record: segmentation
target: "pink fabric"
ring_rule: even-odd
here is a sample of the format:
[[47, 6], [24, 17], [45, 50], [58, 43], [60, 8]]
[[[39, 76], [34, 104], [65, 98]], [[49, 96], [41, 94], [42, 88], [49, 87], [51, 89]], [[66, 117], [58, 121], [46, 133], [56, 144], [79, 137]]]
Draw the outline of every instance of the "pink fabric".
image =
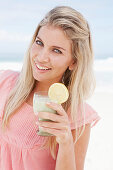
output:
[[[96, 126], [96, 124], [100, 119], [100, 118], [97, 113], [89, 104], [85, 103], [84, 104], [84, 108], [83, 113], [79, 110], [81, 109], [78, 110], [77, 119], [76, 126], [75, 123], [73, 122], [70, 123], [71, 129], [76, 129], [76, 127], [78, 128], [84, 125], [85, 124], [91, 124], [91, 126], [92, 128], [95, 124]], [[84, 116], [83, 114], [84, 112]]]
[[[23, 103], [21, 107], [17, 112], [11, 119], [9, 128], [4, 132], [3, 133], [0, 127], [0, 170], [54, 170], [56, 161], [53, 159], [48, 149], [40, 149], [41, 145], [45, 139], [45, 137], [38, 136], [36, 132], [38, 130], [38, 126], [35, 123], [35, 119], [32, 106], [28, 105], [27, 103]], [[2, 117], [4, 113], [4, 109], [5, 105], [9, 92], [13, 87], [16, 80], [20, 73], [8, 70], [6, 71], [0, 71], [0, 125], [1, 127]], [[90, 106], [86, 104], [85, 110], [86, 112], [85, 120], [85, 124], [97, 122], [99, 120], [99, 116], [97, 114]], [[82, 118], [78, 117], [78, 127], [82, 126], [84, 122]], [[73, 123], [69, 124], [73, 130], [75, 128]]]

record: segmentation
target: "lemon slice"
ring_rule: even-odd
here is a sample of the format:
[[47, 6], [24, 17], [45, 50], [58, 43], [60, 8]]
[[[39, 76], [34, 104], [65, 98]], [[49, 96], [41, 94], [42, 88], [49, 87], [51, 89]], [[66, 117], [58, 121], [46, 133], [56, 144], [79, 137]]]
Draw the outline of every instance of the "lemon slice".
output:
[[67, 101], [69, 96], [69, 93], [67, 88], [64, 84], [60, 83], [55, 83], [51, 85], [48, 92], [48, 95], [50, 99], [59, 103], [60, 104], [61, 104]]

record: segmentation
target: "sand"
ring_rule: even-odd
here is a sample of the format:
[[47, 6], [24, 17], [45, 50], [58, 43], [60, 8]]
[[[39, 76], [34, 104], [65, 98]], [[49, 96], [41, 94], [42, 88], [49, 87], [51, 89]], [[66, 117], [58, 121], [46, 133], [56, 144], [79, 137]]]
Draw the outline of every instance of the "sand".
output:
[[85, 170], [113, 170], [113, 135], [112, 131], [113, 127], [113, 93], [103, 92], [96, 92], [90, 100], [88, 100], [88, 103], [97, 111], [101, 118], [101, 119], [91, 130], [91, 134], [88, 149], [86, 157], [85, 166]]

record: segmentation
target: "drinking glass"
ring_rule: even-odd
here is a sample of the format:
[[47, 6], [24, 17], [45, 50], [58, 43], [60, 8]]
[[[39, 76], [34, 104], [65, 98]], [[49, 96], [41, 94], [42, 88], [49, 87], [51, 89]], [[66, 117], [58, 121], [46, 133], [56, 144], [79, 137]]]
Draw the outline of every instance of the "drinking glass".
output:
[[[46, 103], [49, 102], [56, 102], [49, 99], [51, 98], [48, 97], [48, 93], [45, 91], [41, 91], [39, 92], [34, 93], [33, 102], [33, 106], [34, 114], [37, 115], [39, 111], [40, 112], [49, 112], [53, 114], [57, 114], [58, 113], [54, 110], [48, 107], [47, 107]], [[38, 135], [43, 136], [53, 136], [52, 134], [45, 132], [41, 130], [41, 126], [40, 128], [39, 126]], [[48, 119], [43, 119], [39, 118], [39, 121], [52, 121]]]

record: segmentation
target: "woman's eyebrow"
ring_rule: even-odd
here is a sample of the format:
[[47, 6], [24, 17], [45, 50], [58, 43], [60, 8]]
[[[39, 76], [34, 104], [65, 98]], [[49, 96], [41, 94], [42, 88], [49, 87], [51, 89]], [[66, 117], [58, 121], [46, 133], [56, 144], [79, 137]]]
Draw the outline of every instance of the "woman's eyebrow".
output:
[[[65, 51], [67, 50], [63, 48], [58, 46], [52, 46], [55, 48], [61, 49]], [[38, 36], [35, 37], [37, 38], [43, 42], [41, 38]]]
[[58, 46], [52, 46], [55, 48], [61, 49], [65, 51], [67, 50], [63, 48]]
[[43, 42], [39, 36], [36, 36], [36, 38], [40, 39], [42, 42]]

